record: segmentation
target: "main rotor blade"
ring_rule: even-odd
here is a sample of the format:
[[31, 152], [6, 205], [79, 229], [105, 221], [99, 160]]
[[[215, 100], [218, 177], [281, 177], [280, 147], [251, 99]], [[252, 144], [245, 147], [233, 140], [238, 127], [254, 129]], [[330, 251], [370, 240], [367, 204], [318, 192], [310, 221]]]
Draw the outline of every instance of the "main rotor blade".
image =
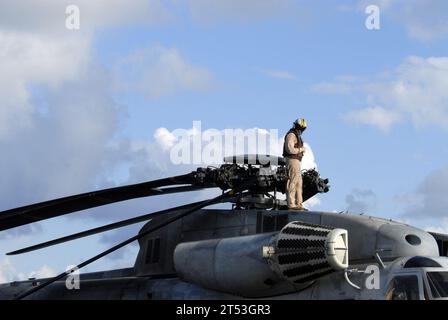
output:
[[131, 199], [177, 192], [192, 191], [214, 186], [188, 186], [158, 189], [160, 187], [179, 184], [189, 184], [193, 182], [192, 174], [185, 175], [130, 185], [106, 189], [66, 197], [25, 206], [0, 212], [0, 231], [55, 217], [78, 211]]
[[223, 202], [224, 199], [228, 198], [234, 194], [234, 191], [229, 191], [219, 196], [205, 201], [187, 210], [180, 214], [163, 221], [156, 225], [126, 240], [79, 264], [75, 267], [70, 270], [64, 272], [31, 289], [16, 297], [15, 299], [18, 300], [22, 299], [36, 292], [61, 279], [72, 273], [76, 270], [78, 270], [119, 249], [127, 245], [128, 244], [140, 239], [155, 231], [176, 221], [194, 212], [210, 205], [218, 203]]
[[174, 208], [167, 209], [152, 213], [147, 214], [124, 220], [117, 222], [94, 228], [77, 233], [44, 242], [10, 252], [6, 253], [6, 255], [16, 255], [34, 251], [59, 244], [82, 238], [96, 234], [116, 229], [141, 222], [151, 220], [159, 219], [160, 217], [173, 212], [187, 209], [191, 207], [196, 206], [203, 203], [205, 201], [197, 202], [185, 205]]

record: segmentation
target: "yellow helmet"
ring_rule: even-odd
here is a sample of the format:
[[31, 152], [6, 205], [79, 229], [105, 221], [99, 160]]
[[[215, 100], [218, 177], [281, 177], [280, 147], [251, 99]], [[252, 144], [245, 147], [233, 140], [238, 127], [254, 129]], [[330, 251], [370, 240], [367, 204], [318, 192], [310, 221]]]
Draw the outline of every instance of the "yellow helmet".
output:
[[300, 118], [298, 119], [294, 122], [294, 124], [295, 126], [303, 130], [305, 130], [307, 126], [306, 120], [304, 118]]

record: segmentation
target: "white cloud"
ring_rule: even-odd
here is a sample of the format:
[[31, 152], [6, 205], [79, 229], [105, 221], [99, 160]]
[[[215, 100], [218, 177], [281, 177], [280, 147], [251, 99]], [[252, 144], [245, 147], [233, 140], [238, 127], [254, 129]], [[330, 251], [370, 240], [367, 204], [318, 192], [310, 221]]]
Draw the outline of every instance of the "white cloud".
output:
[[415, 191], [410, 192], [406, 194], [400, 195], [397, 199], [398, 202], [403, 204], [404, 208], [404, 216], [421, 219], [427, 219], [431, 218], [435, 219], [446, 218], [448, 215], [448, 197], [446, 196], [448, 193], [448, 166], [445, 166], [428, 174], [418, 186]]
[[135, 90], [149, 97], [159, 97], [172, 94], [179, 91], [190, 90], [205, 90], [211, 87], [212, 77], [210, 71], [203, 67], [191, 63], [175, 48], [167, 48], [160, 46], [156, 46], [148, 49], [142, 49], [132, 53], [127, 57], [121, 61], [117, 71], [126, 82], [123, 86], [129, 90]]
[[377, 196], [372, 190], [355, 188], [352, 192], [345, 197], [347, 207], [345, 211], [355, 213], [366, 213], [372, 211], [376, 208], [377, 204]]
[[393, 125], [406, 120], [410, 121], [418, 128], [429, 126], [436, 126], [448, 130], [448, 57], [432, 57], [426, 58], [410, 56], [403, 63], [390, 72], [386, 72], [367, 78], [355, 77], [341, 78], [332, 83], [324, 83], [316, 85], [314, 89], [321, 93], [328, 93], [351, 94], [364, 96], [367, 108], [351, 112], [345, 117], [350, 120], [376, 126], [382, 130], [387, 130]]
[[321, 201], [317, 195], [313, 197], [304, 202], [304, 205], [308, 208], [313, 208], [319, 206], [321, 203]]
[[295, 75], [288, 71], [282, 70], [274, 70], [260, 69], [260, 73], [261, 72], [269, 77], [273, 78], [289, 80], [297, 80], [297, 78]]
[[5, 259], [1, 261], [0, 262], [0, 283], [5, 283], [13, 281], [17, 279], [18, 278], [22, 279], [26, 277], [23, 273], [19, 273], [9, 259]]
[[442, 218], [441, 221], [439, 220], [437, 225], [426, 225], [426, 226], [422, 228], [427, 231], [436, 232], [434, 233], [448, 234], [448, 218]]
[[43, 36], [30, 33], [5, 32], [0, 29], [0, 68], [1, 72], [0, 77], [0, 140], [17, 132], [20, 128], [32, 126], [36, 110], [31, 101], [30, 85], [42, 85], [54, 88], [65, 82], [79, 78], [87, 64], [89, 52], [89, 40], [75, 36], [60, 39], [43, 35]]
[[357, 123], [375, 126], [382, 130], [382, 131], [387, 132], [390, 130], [391, 126], [400, 121], [400, 114], [391, 110], [387, 110], [381, 107], [373, 107], [359, 110], [355, 110], [350, 112], [345, 116], [346, 120]]
[[314, 153], [313, 152], [311, 146], [307, 143], [305, 141], [304, 145], [305, 151], [304, 155], [302, 159], [302, 169], [306, 170], [311, 169], [317, 169], [317, 164], [315, 161]]
[[[65, 5], [68, 1], [44, 0], [31, 8], [28, 2], [20, 0], [12, 2], [0, 2], [0, 149], [3, 155], [0, 159], [0, 190], [2, 201], [0, 210], [96, 188], [96, 183], [113, 184], [112, 177], [117, 167], [127, 166], [135, 171], [138, 160], [128, 160], [132, 155], [141, 160], [142, 149], [125, 139], [120, 142], [115, 139], [122, 110], [114, 101], [112, 84], [114, 80], [110, 72], [97, 63], [92, 52], [92, 45], [96, 30], [100, 28], [127, 23], [150, 23], [158, 21], [158, 17], [151, 17], [161, 12], [154, 9], [163, 2], [138, 0], [131, 3], [116, 0], [91, 2], [83, 1], [69, 1], [80, 6], [81, 14], [81, 31], [70, 32], [65, 29]], [[162, 63], [166, 61], [180, 64], [181, 72], [188, 69], [176, 53], [167, 49], [165, 55], [160, 54]], [[180, 84], [195, 85], [195, 79], [188, 81], [184, 75]]]
[[30, 278], [46, 278], [51, 277], [56, 275], [56, 271], [46, 265], [41, 266], [39, 269], [28, 273], [21, 271], [13, 264], [9, 258], [7, 258], [0, 261], [0, 283], [6, 283], [14, 281], [26, 280]]
[[166, 151], [171, 149], [176, 141], [176, 136], [167, 129], [165, 128], [157, 128], [153, 136], [156, 142], [162, 149], [162, 150]]
[[56, 271], [50, 267], [46, 265], [44, 265], [35, 271], [33, 271], [29, 273], [27, 278], [46, 278], [53, 277], [57, 275]]
[[[90, 65], [92, 56], [91, 51], [92, 40], [95, 32], [100, 28], [128, 23], [148, 23], [158, 21], [165, 10], [160, 0], [137, 0], [130, 3], [119, 0], [99, 0], [94, 2], [86, 0], [43, 0], [37, 5], [31, 7], [29, 1], [23, 0], [0, 2], [0, 71], [0, 103], [0, 130], [7, 131], [6, 123], [29, 123], [29, 114], [33, 111], [29, 101], [30, 97], [29, 85], [43, 84], [54, 87], [61, 83], [78, 79]], [[74, 4], [80, 7], [82, 24], [81, 31], [68, 31], [65, 27], [65, 7], [69, 4]]]

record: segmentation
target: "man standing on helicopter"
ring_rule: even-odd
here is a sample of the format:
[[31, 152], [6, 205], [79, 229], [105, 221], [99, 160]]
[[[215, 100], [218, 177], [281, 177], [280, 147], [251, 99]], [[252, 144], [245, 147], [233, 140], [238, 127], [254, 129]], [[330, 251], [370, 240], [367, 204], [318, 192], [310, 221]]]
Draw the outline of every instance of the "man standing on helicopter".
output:
[[302, 187], [301, 161], [305, 151], [304, 144], [301, 136], [307, 126], [305, 119], [301, 118], [295, 121], [292, 128], [287, 133], [285, 137], [283, 151], [283, 156], [285, 157], [288, 174], [288, 178], [286, 190], [288, 209], [293, 210], [308, 211], [303, 206]]

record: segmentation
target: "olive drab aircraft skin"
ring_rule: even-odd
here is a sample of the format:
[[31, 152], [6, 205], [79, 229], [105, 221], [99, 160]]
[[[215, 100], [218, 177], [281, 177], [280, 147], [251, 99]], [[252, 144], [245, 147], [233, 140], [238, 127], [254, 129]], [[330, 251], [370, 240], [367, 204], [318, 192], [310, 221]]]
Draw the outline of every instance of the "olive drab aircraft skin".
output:
[[[224, 192], [216, 198], [148, 214], [70, 235], [14, 251], [8, 254], [21, 254], [143, 221], [148, 221], [135, 236], [78, 265], [81, 268], [134, 241], [139, 241], [139, 250], [134, 266], [130, 268], [91, 273], [80, 273], [74, 268], [53, 278], [18, 281], [0, 285], [0, 299], [285, 299], [314, 300], [380, 299], [397, 300], [420, 299], [448, 299], [448, 236], [429, 232], [395, 221], [363, 215], [342, 213], [287, 210], [285, 202], [277, 199], [277, 193], [284, 193], [287, 178], [284, 158], [270, 156], [247, 155], [227, 158], [221, 168], [203, 168], [186, 175], [87, 193], [0, 212], [0, 231], [73, 212], [120, 201], [161, 194], [192, 191], [207, 188], [219, 188]], [[316, 170], [303, 171], [303, 188], [304, 200], [329, 190], [328, 179], [322, 179]], [[232, 203], [232, 209], [205, 209], [216, 203]], [[77, 286], [68, 285], [73, 279], [79, 282]]]

